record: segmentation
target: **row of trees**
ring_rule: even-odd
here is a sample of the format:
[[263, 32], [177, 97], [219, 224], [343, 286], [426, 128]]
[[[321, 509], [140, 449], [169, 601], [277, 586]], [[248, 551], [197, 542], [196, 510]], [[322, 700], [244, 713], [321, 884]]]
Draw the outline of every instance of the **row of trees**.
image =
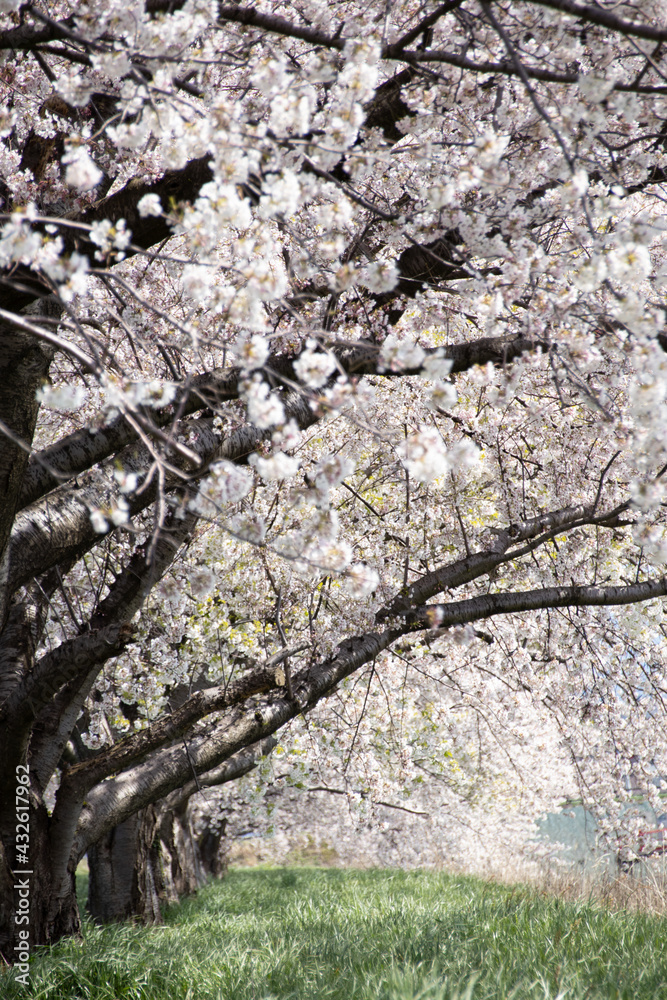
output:
[[[667, 32], [662, 3], [577, 3], [576, 0], [249, 3], [180, 0], [3, 1], [0, 45], [3, 227], [0, 241], [0, 951], [11, 962], [18, 927], [14, 894], [22, 863], [31, 870], [31, 940], [38, 945], [75, 933], [80, 925], [73, 883], [77, 862], [88, 851], [102, 886], [114, 829], [135, 825], [134, 906], [151, 909], [147, 846], [167, 816], [170, 825], [196, 790], [256, 768], [277, 733], [274, 779], [301, 783], [305, 767], [338, 792], [353, 789], [368, 802], [400, 803], [426, 781], [446, 789], [446, 798], [463, 818], [483, 800], [532, 816], [576, 789], [620, 837], [631, 816], [624, 804], [636, 792], [657, 804], [666, 771], [664, 577], [667, 360], [663, 322], [667, 85], [662, 54]], [[17, 773], [30, 773], [30, 851], [17, 824]], [[162, 826], [164, 850], [185, 839]]]

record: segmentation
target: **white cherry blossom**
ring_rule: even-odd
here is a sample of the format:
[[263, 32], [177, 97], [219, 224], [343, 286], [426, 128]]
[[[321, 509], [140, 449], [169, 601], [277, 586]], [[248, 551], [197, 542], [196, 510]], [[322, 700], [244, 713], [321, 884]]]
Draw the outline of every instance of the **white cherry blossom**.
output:
[[[0, 660], [0, 735], [7, 774], [29, 765], [37, 851], [31, 931], [36, 945], [51, 942], [44, 916], [55, 903], [63, 932], [78, 926], [70, 879], [72, 858], [133, 814], [129, 789], [142, 785], [144, 805], [204, 776], [274, 731], [280, 743], [243, 784], [219, 794], [255, 821], [268, 788], [282, 824], [274, 855], [286, 857], [300, 812], [323, 838], [329, 821], [346, 862], [359, 850], [368, 863], [434, 864], [455, 854], [461, 869], [492, 872], [509, 858], [536, 870], [535, 818], [579, 798], [615, 851], [637, 848], [642, 806], [657, 820], [667, 767], [664, 708], [667, 419], [665, 152], [659, 141], [667, 114], [660, 42], [662, 6], [655, 0], [633, 5], [630, 30], [616, 7], [602, 22], [585, 3], [575, 13], [532, 0], [495, 5], [394, 3], [222, 4], [193, 0], [154, 12], [141, 0], [83, 0], [48, 4], [48, 26], [35, 6], [4, 0], [0, 174], [0, 336], [7, 383], [0, 392], [0, 428], [8, 476], [0, 477], [0, 630], [3, 649], [22, 651]], [[347, 820], [332, 817], [319, 793], [298, 785], [343, 791]], [[18, 706], [28, 704], [59, 727], [55, 743]], [[77, 756], [75, 725], [87, 752], [61, 772], [62, 745]], [[92, 693], [71, 700], [74, 666]], [[0, 952], [11, 955], [11, 931], [0, 920]], [[200, 687], [234, 694], [235, 704], [202, 696]], [[203, 830], [215, 810], [190, 804]], [[173, 741], [174, 711], [185, 742]], [[15, 845], [0, 844], [0, 867]]]
[[315, 344], [310, 341], [294, 363], [294, 369], [299, 379], [311, 388], [319, 388], [325, 384], [336, 368], [336, 360], [330, 353], [314, 350]]
[[69, 147], [61, 161], [65, 167], [65, 180], [80, 191], [88, 191], [97, 186], [102, 179], [102, 171], [93, 161], [88, 150], [81, 146]]

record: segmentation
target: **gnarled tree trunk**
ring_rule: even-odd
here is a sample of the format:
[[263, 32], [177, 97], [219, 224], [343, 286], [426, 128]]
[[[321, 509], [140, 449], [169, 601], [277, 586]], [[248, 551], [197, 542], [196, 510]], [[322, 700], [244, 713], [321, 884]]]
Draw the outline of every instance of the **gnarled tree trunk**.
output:
[[160, 898], [161, 883], [159, 849], [156, 843], [158, 820], [155, 808], [150, 806], [135, 814], [111, 830], [88, 850], [89, 888], [87, 909], [96, 922], [106, 923], [133, 918], [147, 924], [161, 923]]
[[188, 799], [174, 808], [165, 810], [160, 827], [160, 845], [165, 902], [175, 902], [183, 896], [193, 894], [203, 883], [205, 876], [198, 842], [193, 838], [188, 812]]
[[161, 905], [177, 902], [182, 896], [193, 894], [203, 882], [204, 874], [197, 841], [193, 838], [187, 813], [188, 798], [172, 809], [166, 800], [145, 808], [111, 830], [88, 850], [89, 880], [88, 911], [97, 922], [102, 923], [133, 919], [146, 924], [161, 923]]
[[3, 814], [0, 842], [0, 913], [2, 932], [0, 939], [0, 961], [22, 964], [21, 954], [26, 945], [31, 949], [36, 945], [50, 945], [64, 936], [78, 936], [80, 932], [80, 920], [75, 887], [75, 865], [52, 850], [50, 831], [51, 822], [45, 805], [34, 788], [31, 792], [29, 814], [29, 852], [24, 856], [17, 848], [15, 832], [11, 830], [11, 814]]

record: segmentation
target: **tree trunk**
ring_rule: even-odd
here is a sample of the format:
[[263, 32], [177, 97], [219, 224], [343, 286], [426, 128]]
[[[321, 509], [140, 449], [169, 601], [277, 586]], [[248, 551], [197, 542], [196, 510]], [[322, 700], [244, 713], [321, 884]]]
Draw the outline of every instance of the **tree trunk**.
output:
[[181, 896], [194, 894], [204, 880], [204, 876], [198, 842], [193, 837], [188, 815], [188, 800], [177, 808], [168, 809], [165, 813], [160, 826], [160, 844], [162, 859], [162, 872], [164, 883], [165, 902], [175, 903]]
[[169, 809], [162, 803], [147, 807], [117, 826], [88, 850], [89, 880], [88, 911], [97, 922], [104, 923], [132, 919], [148, 924], [161, 923], [160, 904], [176, 903], [182, 896], [193, 894], [202, 883], [204, 876], [198, 845], [192, 836], [188, 818], [187, 800], [176, 808]]
[[27, 965], [26, 951], [38, 945], [51, 945], [64, 936], [80, 936], [80, 920], [75, 887], [75, 867], [73, 863], [54, 861], [50, 848], [49, 833], [50, 822], [45, 805], [36, 801], [33, 793], [30, 811], [30, 844], [26, 864], [19, 863], [22, 855], [18, 853], [12, 835], [6, 831], [0, 841], [0, 959], [18, 966]]
[[[3, 427], [0, 443], [0, 583], [4, 584], [8, 570], [8, 544], [32, 441], [39, 407], [36, 393], [47, 376], [54, 353], [53, 347], [2, 323], [0, 328], [0, 417]], [[9, 594], [3, 586], [0, 590], [0, 629], [4, 626], [9, 608]], [[55, 311], [44, 304], [40, 311], [46, 313]]]
[[88, 850], [89, 880], [88, 911], [96, 922], [107, 923], [131, 918], [146, 924], [161, 923], [160, 899], [162, 888], [159, 847], [156, 843], [158, 820], [155, 808], [150, 805], [114, 828]]
[[216, 826], [207, 824], [198, 839], [202, 867], [204, 874], [216, 878], [223, 876], [227, 870], [228, 864], [228, 854], [226, 836], [227, 819], [223, 818]]

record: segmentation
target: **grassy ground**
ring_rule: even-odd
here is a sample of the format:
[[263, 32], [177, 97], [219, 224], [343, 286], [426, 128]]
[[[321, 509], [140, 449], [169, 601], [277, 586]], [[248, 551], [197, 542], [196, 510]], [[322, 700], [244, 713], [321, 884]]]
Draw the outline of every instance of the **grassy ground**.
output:
[[84, 946], [66, 942], [33, 958], [29, 991], [0, 976], [0, 995], [63, 1000], [122, 1000], [321, 1000], [556, 1000], [667, 1000], [667, 920], [653, 916], [609, 911], [593, 905], [544, 898], [533, 891], [438, 873], [304, 869], [233, 870], [226, 880], [208, 885], [197, 897], [168, 912], [165, 926], [151, 930], [124, 924], [100, 929], [86, 925]]

